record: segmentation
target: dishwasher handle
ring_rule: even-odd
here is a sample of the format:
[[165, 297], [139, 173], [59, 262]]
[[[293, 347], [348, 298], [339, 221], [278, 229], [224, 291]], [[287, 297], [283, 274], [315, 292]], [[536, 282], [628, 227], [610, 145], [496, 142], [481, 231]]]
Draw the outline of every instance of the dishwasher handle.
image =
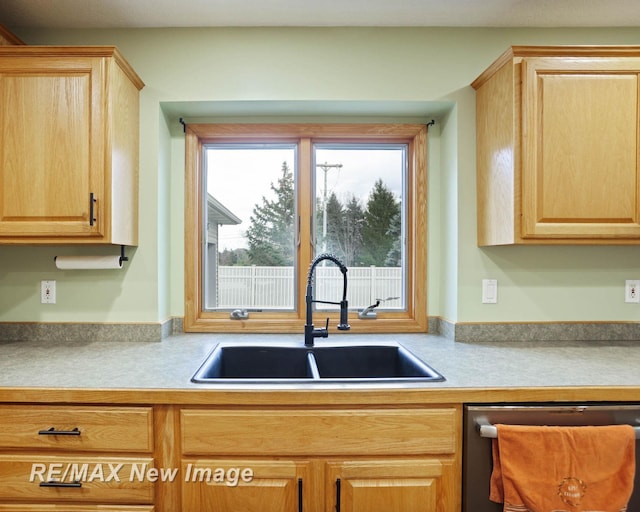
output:
[[[498, 437], [497, 431], [497, 427], [489, 422], [485, 419], [480, 418], [475, 421], [476, 429], [479, 433], [480, 437], [494, 439]], [[635, 436], [636, 439], [640, 439], [640, 426], [634, 426]]]

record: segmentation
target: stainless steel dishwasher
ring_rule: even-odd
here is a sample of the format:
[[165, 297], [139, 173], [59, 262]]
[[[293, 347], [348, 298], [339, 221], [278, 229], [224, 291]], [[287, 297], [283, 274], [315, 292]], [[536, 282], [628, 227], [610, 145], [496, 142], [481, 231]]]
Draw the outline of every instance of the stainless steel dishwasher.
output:
[[636, 431], [636, 471], [633, 494], [628, 506], [628, 512], [640, 512], [640, 435], [640, 404], [582, 403], [571, 404], [563, 403], [541, 404], [485, 405], [487, 404], [465, 405], [464, 410], [463, 478], [463, 512], [502, 512], [503, 505], [492, 502], [488, 499], [492, 463], [491, 438], [496, 437], [495, 424], [579, 426], [586, 425], [605, 425], [628, 424], [634, 426]]

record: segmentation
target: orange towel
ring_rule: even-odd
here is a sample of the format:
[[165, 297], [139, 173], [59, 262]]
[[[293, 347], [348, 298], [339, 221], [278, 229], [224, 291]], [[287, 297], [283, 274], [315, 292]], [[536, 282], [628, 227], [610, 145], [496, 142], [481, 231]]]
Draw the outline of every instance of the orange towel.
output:
[[493, 442], [493, 471], [491, 477], [490, 500], [504, 504], [504, 512], [618, 512], [625, 511], [633, 490], [635, 471], [635, 431], [629, 425], [564, 427], [497, 425], [498, 436]]

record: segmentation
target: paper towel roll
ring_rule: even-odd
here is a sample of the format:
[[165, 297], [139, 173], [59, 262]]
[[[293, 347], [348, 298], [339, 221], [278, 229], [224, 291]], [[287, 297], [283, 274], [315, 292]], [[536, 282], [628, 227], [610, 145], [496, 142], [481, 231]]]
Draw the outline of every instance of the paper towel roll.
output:
[[61, 269], [121, 269], [122, 265], [121, 256], [56, 256], [55, 259], [56, 268]]

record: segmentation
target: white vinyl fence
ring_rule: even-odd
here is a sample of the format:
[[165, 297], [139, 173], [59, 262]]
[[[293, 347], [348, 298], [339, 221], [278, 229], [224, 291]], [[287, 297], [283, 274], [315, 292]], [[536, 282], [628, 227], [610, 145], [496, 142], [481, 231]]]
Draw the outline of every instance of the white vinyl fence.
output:
[[[231, 266], [218, 266], [218, 301], [217, 308], [290, 309], [294, 307], [294, 267]], [[398, 267], [372, 267], [349, 267], [347, 274], [347, 297], [350, 308], [363, 308], [374, 303], [376, 299], [386, 299], [390, 297], [398, 297], [383, 304], [384, 309], [402, 307], [402, 269]], [[315, 273], [314, 299], [333, 301], [339, 301], [342, 297], [343, 277], [337, 266], [316, 266]], [[333, 308], [329, 304], [325, 308]]]

